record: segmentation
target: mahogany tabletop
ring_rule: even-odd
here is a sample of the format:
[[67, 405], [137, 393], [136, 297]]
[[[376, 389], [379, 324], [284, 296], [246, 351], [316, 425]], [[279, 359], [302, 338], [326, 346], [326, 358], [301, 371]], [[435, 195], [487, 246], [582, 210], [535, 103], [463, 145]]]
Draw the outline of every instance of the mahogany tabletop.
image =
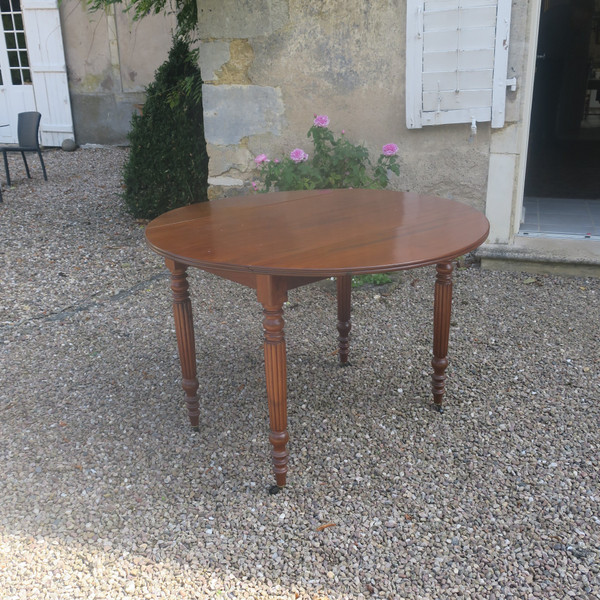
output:
[[179, 263], [200, 268], [252, 273], [306, 277], [322, 277], [401, 270], [443, 262], [464, 254], [480, 246], [488, 235], [489, 223], [482, 213], [463, 203], [433, 196], [385, 190], [340, 189], [282, 192], [235, 197], [200, 203], [173, 210], [153, 220], [146, 229], [147, 242], [156, 252]]

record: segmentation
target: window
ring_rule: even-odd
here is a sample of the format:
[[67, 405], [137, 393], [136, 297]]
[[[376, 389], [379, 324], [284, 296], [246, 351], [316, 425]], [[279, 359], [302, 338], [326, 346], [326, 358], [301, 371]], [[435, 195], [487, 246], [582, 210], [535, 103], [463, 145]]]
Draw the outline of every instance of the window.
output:
[[[10, 79], [13, 85], [32, 84], [31, 74], [27, 49], [20, 0], [0, 0], [0, 11], [6, 46], [8, 62], [10, 74]], [[2, 77], [0, 73], [0, 85], [2, 82]]]
[[511, 1], [507, 0], [407, 0], [406, 120], [408, 129], [438, 124], [491, 121], [492, 127], [503, 127], [506, 85], [515, 85], [515, 81], [507, 82], [507, 67]]

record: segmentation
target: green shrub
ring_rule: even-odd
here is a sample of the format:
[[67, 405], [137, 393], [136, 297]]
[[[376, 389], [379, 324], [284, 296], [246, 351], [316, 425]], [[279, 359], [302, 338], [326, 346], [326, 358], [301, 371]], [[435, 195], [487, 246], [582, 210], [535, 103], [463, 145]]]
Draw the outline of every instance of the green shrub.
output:
[[174, 38], [168, 58], [156, 71], [155, 80], [147, 87], [147, 96], [142, 115], [134, 115], [129, 135], [130, 153], [123, 170], [125, 190], [124, 199], [129, 212], [135, 217], [151, 219], [171, 209], [207, 200], [208, 159], [204, 135], [201, 74], [197, 64], [197, 52], [191, 51], [187, 42], [180, 38]]

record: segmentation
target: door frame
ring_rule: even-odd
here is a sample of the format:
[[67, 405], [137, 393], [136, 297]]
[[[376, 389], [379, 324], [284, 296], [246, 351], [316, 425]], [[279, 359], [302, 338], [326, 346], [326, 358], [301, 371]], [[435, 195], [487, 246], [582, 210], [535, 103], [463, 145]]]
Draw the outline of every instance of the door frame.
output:
[[524, 71], [517, 75], [519, 91], [516, 100], [515, 115], [507, 115], [507, 124], [503, 129], [491, 130], [487, 189], [486, 198], [486, 215], [490, 221], [490, 234], [487, 243], [498, 244], [513, 244], [520, 227], [523, 203], [529, 139], [529, 133], [533, 100], [533, 94], [539, 25], [542, 0], [531, 0], [528, 9], [528, 21], [525, 27], [525, 50], [521, 62]]

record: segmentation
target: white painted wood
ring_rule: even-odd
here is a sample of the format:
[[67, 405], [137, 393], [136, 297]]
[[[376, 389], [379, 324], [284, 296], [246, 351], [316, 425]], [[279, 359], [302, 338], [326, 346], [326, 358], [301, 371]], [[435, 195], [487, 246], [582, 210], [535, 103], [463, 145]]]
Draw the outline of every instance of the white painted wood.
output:
[[5, 144], [14, 144], [18, 143], [18, 136], [17, 121], [19, 112], [35, 110], [35, 104], [32, 84], [13, 85], [10, 72], [5, 38], [2, 27], [0, 25], [0, 68], [2, 72], [3, 83], [0, 86], [0, 125], [6, 125], [0, 128], [0, 143]]
[[[407, 127], [418, 128], [424, 125], [435, 124], [479, 121], [483, 120], [492, 121], [492, 127], [502, 127], [504, 123], [508, 46], [508, 29], [510, 25], [510, 0], [407, 0], [407, 54], [406, 105]], [[436, 114], [458, 111], [454, 114]]]
[[494, 53], [493, 49], [485, 50], [467, 50], [459, 51], [455, 49], [454, 51], [430, 53], [422, 54], [422, 60], [421, 65], [422, 69], [425, 73], [432, 72], [454, 72], [457, 68], [460, 70], [476, 70], [493, 68], [493, 63]]
[[498, 5], [496, 36], [494, 77], [493, 88], [492, 115], [492, 127], [503, 127], [505, 119], [506, 87], [508, 61], [508, 54], [510, 31], [510, 24], [511, 4], [510, 0], [499, 0]]
[[459, 10], [455, 2], [455, 8], [451, 10], [446, 10], [434, 12], [426, 12], [424, 15], [424, 31], [457, 29], [458, 27], [465, 28], [486, 27], [484, 26], [495, 27], [496, 19], [496, 6], [491, 6], [475, 7], [468, 10]]
[[424, 41], [423, 48], [424, 53], [435, 52], [477, 50], [494, 49], [495, 41], [495, 27], [484, 27], [486, 28], [468, 29], [457, 29], [450, 31], [437, 31], [425, 32], [423, 37]]
[[59, 13], [56, 0], [22, 0], [23, 16], [29, 55], [36, 109], [42, 116], [40, 128], [42, 144], [46, 146], [60, 146], [65, 139], [74, 137], [72, 117]]
[[492, 98], [492, 90], [460, 90], [462, 91], [427, 92], [423, 94], [423, 111], [450, 111], [460, 109], [481, 108], [490, 107]]
[[14, 144], [18, 143], [18, 132], [17, 125], [19, 112], [30, 111], [36, 111], [33, 93], [33, 89], [31, 85], [11, 85], [7, 86], [0, 86], [0, 124], [4, 125], [8, 124], [8, 127], [0, 127], [0, 141], [3, 143]]
[[463, 71], [459, 71], [458, 75], [459, 77], [459, 89], [464, 90], [486, 89], [491, 89], [493, 78], [493, 70], [489, 69], [487, 70]]
[[494, 60], [494, 52], [492, 48], [487, 50], [466, 50], [459, 53], [459, 59], [458, 64], [460, 69], [465, 70], [476, 70], [493, 68]]
[[422, 116], [422, 125], [437, 125], [463, 123], [469, 123], [474, 119], [478, 122], [489, 122], [491, 119], [491, 107], [484, 107], [482, 108], [472, 108], [459, 110], [445, 111], [440, 111], [424, 112]]
[[406, 107], [406, 124], [409, 129], [422, 128], [422, 91], [423, 61], [423, 3], [419, 0], [407, 0], [407, 26], [406, 73], [405, 97]]
[[[424, 3], [424, 10], [428, 12], [440, 10], [446, 10], [454, 8], [458, 5], [458, 0], [426, 0]], [[496, 6], [498, 0], [460, 0], [460, 8], [469, 8], [487, 6]]]
[[476, 90], [485, 89], [492, 89], [493, 73], [492, 69], [487, 70], [471, 71], [464, 71], [427, 73], [423, 73], [423, 93], [434, 91]]

